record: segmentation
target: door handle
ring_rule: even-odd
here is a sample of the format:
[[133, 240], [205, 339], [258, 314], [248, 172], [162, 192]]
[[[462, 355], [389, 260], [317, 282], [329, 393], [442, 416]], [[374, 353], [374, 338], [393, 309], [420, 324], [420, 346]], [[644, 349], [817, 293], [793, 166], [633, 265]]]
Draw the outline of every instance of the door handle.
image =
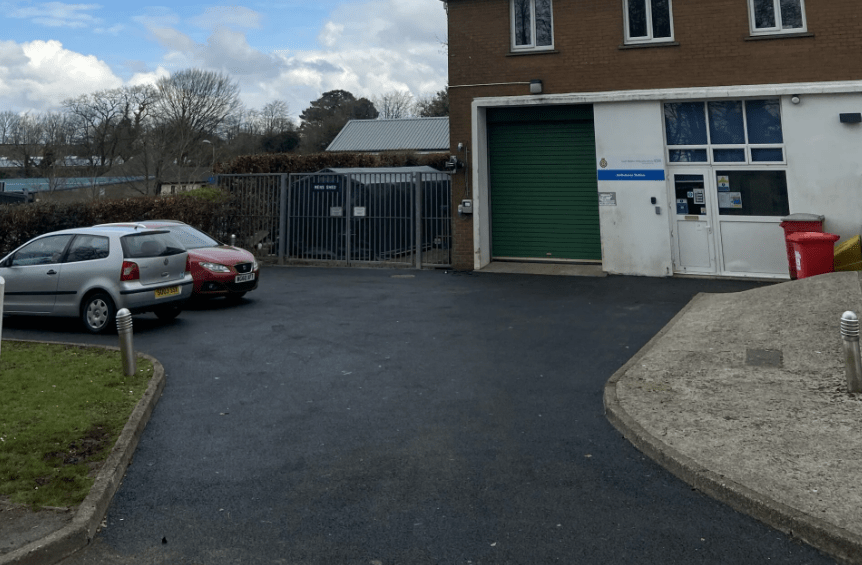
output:
[[58, 273], [55, 270], [51, 269], [45, 274], [50, 275], [54, 275]]

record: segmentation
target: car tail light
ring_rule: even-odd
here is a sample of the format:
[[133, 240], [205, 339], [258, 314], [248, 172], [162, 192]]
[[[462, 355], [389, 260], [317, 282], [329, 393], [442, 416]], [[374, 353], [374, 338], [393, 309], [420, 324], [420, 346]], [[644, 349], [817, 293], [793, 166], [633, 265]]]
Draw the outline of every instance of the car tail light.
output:
[[185, 267], [185, 270], [186, 274], [190, 273], [191, 271], [191, 256], [187, 255]]
[[123, 261], [121, 273], [121, 281], [129, 281], [138, 280], [140, 277], [139, 269], [137, 264], [133, 262], [129, 261]]

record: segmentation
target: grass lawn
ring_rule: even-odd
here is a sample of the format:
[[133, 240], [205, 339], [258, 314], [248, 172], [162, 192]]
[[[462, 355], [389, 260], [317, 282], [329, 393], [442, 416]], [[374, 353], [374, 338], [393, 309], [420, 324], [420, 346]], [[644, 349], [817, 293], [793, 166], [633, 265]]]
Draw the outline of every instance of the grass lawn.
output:
[[124, 377], [120, 351], [59, 345], [7, 342], [0, 349], [0, 497], [6, 497], [13, 502], [33, 506], [71, 507], [80, 504], [89, 492], [99, 469], [113, 447], [135, 406], [145, 392], [153, 373], [152, 362], [138, 357], [136, 376]]

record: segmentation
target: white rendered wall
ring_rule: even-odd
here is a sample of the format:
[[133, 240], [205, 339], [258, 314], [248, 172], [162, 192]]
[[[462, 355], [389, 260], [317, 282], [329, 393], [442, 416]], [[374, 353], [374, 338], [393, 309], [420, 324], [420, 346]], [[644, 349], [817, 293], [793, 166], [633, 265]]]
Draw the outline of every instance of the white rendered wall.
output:
[[808, 94], [800, 96], [799, 105], [791, 104], [789, 96], [782, 96], [782, 120], [785, 139], [790, 213], [819, 213], [825, 216], [824, 230], [842, 236], [842, 240], [862, 232], [862, 124], [844, 124], [839, 121], [839, 113], [862, 112], [862, 94]]
[[[602, 250], [604, 271], [617, 274], [656, 276], [672, 276], [672, 260], [667, 181], [607, 181], [599, 180], [598, 193], [616, 193], [616, 206], [599, 206]], [[659, 101], [598, 103], [594, 105], [597, 161], [604, 158], [611, 163], [619, 159], [637, 157], [660, 157], [665, 171], [662, 106]], [[660, 207], [661, 215], [656, 214], [656, 207]], [[656, 204], [651, 203], [652, 196], [656, 199]]]

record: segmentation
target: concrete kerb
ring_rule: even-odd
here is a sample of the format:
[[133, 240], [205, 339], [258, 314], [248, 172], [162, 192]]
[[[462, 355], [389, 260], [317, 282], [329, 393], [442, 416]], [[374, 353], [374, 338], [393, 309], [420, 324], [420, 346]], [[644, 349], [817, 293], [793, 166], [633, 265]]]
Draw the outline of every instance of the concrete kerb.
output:
[[[48, 565], [56, 563], [88, 545], [95, 535], [104, 519], [109, 505], [120, 484], [152, 412], [165, 386], [165, 372], [160, 362], [150, 355], [136, 352], [138, 356], [148, 359], [153, 363], [153, 375], [143, 396], [133, 410], [116, 443], [97, 476], [89, 494], [80, 505], [70, 524], [43, 538], [4, 555], [0, 556], [0, 565]], [[5, 340], [29, 343], [44, 343], [84, 348], [100, 348], [119, 352], [118, 347], [56, 342], [45, 342], [29, 340]]]
[[780, 531], [800, 540], [831, 556], [841, 563], [852, 565], [862, 565], [862, 536], [853, 533], [788, 506], [736, 482], [717, 474], [665, 443], [645, 429], [624, 410], [617, 396], [617, 382], [636, 364], [683, 318], [692, 307], [709, 295], [700, 292], [659, 332], [624, 365], [614, 373], [606, 384], [603, 397], [605, 414], [611, 424], [635, 447], [674, 475], [701, 492]]

